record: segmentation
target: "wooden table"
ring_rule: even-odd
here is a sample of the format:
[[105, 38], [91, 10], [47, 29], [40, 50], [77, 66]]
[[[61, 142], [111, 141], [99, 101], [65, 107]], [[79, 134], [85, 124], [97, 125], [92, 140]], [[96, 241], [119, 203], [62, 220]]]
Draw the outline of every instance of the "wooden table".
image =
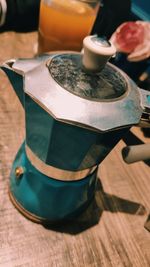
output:
[[[12, 163], [16, 153], [24, 137], [24, 114], [20, 104], [7, 78], [3, 72], [0, 72], [0, 267], [84, 267], [150, 267], [150, 233], [144, 228], [144, 224], [148, 216], [150, 209], [150, 186], [149, 188], [150, 177], [149, 166], [142, 162], [136, 163], [129, 165], [123, 162], [121, 155], [121, 150], [125, 145], [122, 140], [103, 162], [99, 170], [99, 181], [97, 190], [95, 200], [86, 212], [72, 224], [56, 226], [49, 228], [45, 228], [41, 225], [33, 223], [22, 216], [14, 207], [10, 201], [8, 195], [8, 187], [9, 175]], [[37, 33], [25, 34], [6, 33], [0, 35], [0, 62], [11, 58], [20, 57], [32, 57], [34, 53], [33, 49], [37, 39]], [[148, 138], [144, 138], [141, 131], [133, 128], [133, 132], [145, 142], [150, 142]]]

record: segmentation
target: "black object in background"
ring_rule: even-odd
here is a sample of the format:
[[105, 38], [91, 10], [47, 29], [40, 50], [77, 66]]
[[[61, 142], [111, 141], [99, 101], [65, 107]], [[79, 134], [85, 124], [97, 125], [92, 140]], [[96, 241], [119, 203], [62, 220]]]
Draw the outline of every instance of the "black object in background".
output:
[[7, 11], [5, 24], [1, 27], [0, 28], [0, 32], [10, 31], [21, 32], [29, 32], [37, 30], [39, 21], [39, 14], [40, 0], [6, 0], [7, 4]]
[[131, 11], [131, 1], [129, 0], [104, 0], [100, 0], [100, 8], [95, 22], [92, 30], [91, 34], [96, 34], [99, 36], [106, 36], [107, 39], [109, 39], [118, 26], [124, 22], [129, 20], [130, 19]]

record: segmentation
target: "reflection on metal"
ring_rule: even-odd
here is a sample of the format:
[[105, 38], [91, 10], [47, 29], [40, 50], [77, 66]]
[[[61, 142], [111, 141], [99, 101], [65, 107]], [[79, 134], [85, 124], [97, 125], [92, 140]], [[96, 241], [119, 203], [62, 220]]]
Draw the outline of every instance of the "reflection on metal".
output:
[[97, 165], [87, 169], [78, 171], [72, 171], [64, 170], [48, 165], [41, 160], [32, 152], [30, 148], [26, 145], [26, 153], [28, 158], [33, 166], [42, 173], [47, 176], [58, 180], [67, 181], [71, 181], [78, 180], [82, 179], [91, 174], [96, 170], [97, 166]]
[[84, 99], [88, 99], [92, 101], [107, 101], [117, 100], [124, 97], [127, 90], [127, 84], [126, 80], [123, 75], [121, 75], [120, 71], [113, 67], [108, 64], [106, 64], [103, 70], [95, 73], [91, 72], [86, 72], [82, 66], [81, 57], [79, 54], [64, 54], [56, 56], [47, 64], [51, 75], [54, 80], [63, 88], [68, 91]]

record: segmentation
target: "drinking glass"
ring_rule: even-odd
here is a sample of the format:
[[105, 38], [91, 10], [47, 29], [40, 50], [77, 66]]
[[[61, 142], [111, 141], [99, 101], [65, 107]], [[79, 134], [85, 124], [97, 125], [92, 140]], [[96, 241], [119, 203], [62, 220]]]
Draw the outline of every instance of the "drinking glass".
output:
[[84, 37], [90, 34], [93, 25], [99, 8], [99, 0], [41, 0], [40, 7], [39, 29], [38, 34], [38, 54], [49, 51], [64, 50], [69, 50], [80, 51], [82, 48], [82, 44]]

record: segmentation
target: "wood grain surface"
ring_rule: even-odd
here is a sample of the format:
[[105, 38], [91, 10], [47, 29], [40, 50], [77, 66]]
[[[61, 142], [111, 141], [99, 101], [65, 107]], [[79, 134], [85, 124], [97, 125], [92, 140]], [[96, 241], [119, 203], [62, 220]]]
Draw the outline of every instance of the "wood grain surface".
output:
[[[148, 163], [140, 162], [129, 165], [123, 162], [121, 155], [121, 149], [126, 145], [122, 140], [103, 162], [100, 166], [99, 171], [99, 180], [96, 195], [94, 201], [82, 216], [75, 221], [63, 225], [55, 225], [52, 227], [46, 227], [32, 222], [23, 217], [14, 207], [8, 197], [8, 190], [9, 176], [12, 163], [16, 153], [24, 138], [24, 115], [23, 110], [7, 78], [3, 72], [0, 72], [0, 267], [97, 267], [150, 267], [150, 233], [144, 228], [144, 224], [148, 217], [150, 210], [150, 175]], [[34, 46], [38, 37], [36, 33], [25, 34], [5, 33], [0, 35], [0, 63], [8, 59], [18, 57], [32, 57], [34, 54]], [[150, 142], [149, 138], [144, 138], [141, 129], [133, 128], [132, 132], [145, 142]]]

